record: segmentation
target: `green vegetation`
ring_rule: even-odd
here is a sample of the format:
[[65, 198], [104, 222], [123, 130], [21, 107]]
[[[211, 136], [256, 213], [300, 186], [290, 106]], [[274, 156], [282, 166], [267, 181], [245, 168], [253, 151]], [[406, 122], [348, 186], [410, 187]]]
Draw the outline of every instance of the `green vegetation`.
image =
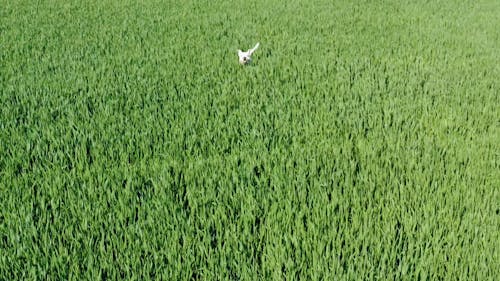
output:
[[[496, 280], [500, 274], [500, 2], [496, 0], [462, 1], [346, 1], [276, 1], [223, 0], [205, 1], [14, 1], [0, 0], [0, 280], [97, 280], [101, 279], [228, 280]], [[250, 48], [257, 42], [261, 43], [249, 67], [239, 66], [236, 50]]]

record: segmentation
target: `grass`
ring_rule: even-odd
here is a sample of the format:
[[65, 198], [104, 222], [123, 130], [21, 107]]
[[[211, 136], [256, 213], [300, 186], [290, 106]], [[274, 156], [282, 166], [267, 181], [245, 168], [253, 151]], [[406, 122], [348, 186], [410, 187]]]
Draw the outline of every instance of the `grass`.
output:
[[[235, 1], [0, 1], [0, 262], [0, 280], [97, 280], [101, 279], [236, 280], [494, 280], [500, 276], [500, 117], [499, 85], [500, 69], [500, 3], [494, 0], [466, 1]], [[250, 48], [258, 41], [262, 43], [249, 67], [239, 66], [235, 50]]]

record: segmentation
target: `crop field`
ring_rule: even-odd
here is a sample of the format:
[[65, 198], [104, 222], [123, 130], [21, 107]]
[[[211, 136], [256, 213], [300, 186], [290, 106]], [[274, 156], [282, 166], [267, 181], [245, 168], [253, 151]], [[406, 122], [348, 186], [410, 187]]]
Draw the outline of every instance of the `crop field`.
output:
[[[500, 0], [457, 1], [263, 0], [114, 1], [40, 1], [0, 0], [0, 280], [483, 280], [500, 280]], [[259, 41], [260, 45], [248, 66], [238, 64], [237, 50], [251, 48]]]

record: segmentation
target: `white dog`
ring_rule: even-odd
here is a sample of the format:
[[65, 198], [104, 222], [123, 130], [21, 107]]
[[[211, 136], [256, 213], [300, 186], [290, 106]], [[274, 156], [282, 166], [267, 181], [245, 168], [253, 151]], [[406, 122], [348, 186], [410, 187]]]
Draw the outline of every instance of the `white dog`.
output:
[[259, 46], [259, 43], [257, 43], [254, 48], [247, 50], [249, 51], [243, 52], [242, 50], [238, 50], [239, 62], [239, 63], [243, 65], [248, 64], [251, 60], [251, 56], [254, 52]]

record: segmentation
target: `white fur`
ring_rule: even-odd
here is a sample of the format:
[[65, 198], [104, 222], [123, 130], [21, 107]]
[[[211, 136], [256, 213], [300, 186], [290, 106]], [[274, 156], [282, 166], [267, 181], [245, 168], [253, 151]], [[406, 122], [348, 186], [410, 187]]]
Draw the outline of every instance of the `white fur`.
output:
[[259, 43], [257, 43], [254, 48], [247, 50], [249, 51], [243, 52], [242, 50], [238, 50], [239, 63], [243, 65], [247, 64], [251, 61], [251, 57], [252, 55], [259, 46]]

